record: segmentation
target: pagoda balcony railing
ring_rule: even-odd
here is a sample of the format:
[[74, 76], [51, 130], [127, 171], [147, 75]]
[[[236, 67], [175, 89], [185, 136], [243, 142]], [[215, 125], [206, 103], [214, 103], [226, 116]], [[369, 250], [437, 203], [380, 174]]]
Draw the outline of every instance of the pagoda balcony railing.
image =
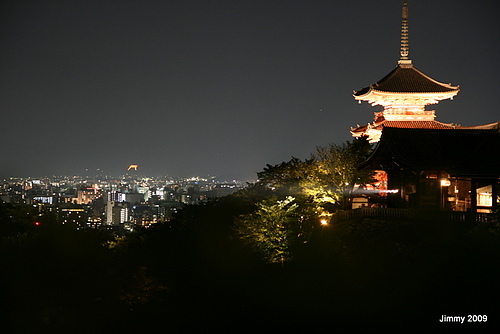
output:
[[416, 110], [396, 109], [387, 109], [383, 111], [385, 115], [433, 115], [435, 114], [435, 110]]

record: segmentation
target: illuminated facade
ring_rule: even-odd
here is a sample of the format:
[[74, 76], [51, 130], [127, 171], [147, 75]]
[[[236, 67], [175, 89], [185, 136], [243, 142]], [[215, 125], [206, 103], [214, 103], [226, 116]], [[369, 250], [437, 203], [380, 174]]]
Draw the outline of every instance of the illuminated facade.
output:
[[360, 168], [378, 171], [378, 175], [387, 173], [387, 207], [393, 207], [481, 212], [489, 213], [497, 211], [500, 207], [500, 192], [500, 122], [470, 127], [437, 122], [434, 110], [426, 110], [426, 106], [436, 104], [442, 100], [453, 98], [459, 91], [459, 87], [437, 81], [426, 75], [414, 67], [409, 57], [408, 22], [408, 6], [405, 1], [403, 8], [400, 59], [396, 68], [378, 82], [360, 90], [354, 92], [354, 98], [360, 102], [365, 101], [374, 106], [382, 106], [383, 110], [375, 113], [374, 122], [350, 129], [353, 137], [367, 137], [371, 143], [378, 143], [374, 153]]
[[120, 202], [108, 201], [106, 205], [106, 225], [119, 225], [124, 223], [130, 221], [129, 207], [127, 202]]
[[360, 102], [365, 101], [374, 106], [382, 106], [383, 110], [375, 113], [374, 121], [366, 125], [351, 128], [351, 132], [354, 137], [367, 137], [371, 143], [378, 142], [384, 128], [388, 127], [395, 128], [456, 129], [464, 129], [493, 128], [498, 127], [497, 123], [478, 126], [466, 127], [450, 123], [443, 123], [436, 120], [435, 110], [426, 110], [426, 106], [436, 104], [441, 100], [452, 99], [460, 91], [459, 87], [437, 81], [414, 67], [409, 57], [408, 20], [408, 6], [406, 1], [403, 5], [400, 59], [396, 68], [376, 83], [353, 93], [354, 98]]
[[500, 130], [456, 129], [417, 129], [385, 128], [374, 152], [368, 160], [361, 165], [361, 169], [374, 170], [384, 170], [387, 174], [389, 191], [386, 202], [387, 207], [414, 208], [425, 210], [443, 210], [491, 213], [500, 210], [500, 156], [492, 152], [500, 152]]
[[89, 204], [101, 196], [97, 188], [84, 188], [84, 189], [79, 189], [77, 192], [76, 204]]

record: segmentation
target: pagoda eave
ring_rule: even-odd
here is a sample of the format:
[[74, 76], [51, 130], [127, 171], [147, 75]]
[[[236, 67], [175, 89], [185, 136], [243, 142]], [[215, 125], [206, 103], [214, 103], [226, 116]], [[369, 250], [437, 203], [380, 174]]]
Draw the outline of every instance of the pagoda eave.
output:
[[398, 104], [403, 105], [422, 105], [435, 104], [442, 100], [453, 98], [459, 91], [458, 89], [453, 91], [445, 92], [392, 92], [382, 91], [374, 89], [370, 89], [368, 92], [362, 95], [354, 95], [355, 100], [368, 102], [373, 105], [380, 105], [385, 106]]

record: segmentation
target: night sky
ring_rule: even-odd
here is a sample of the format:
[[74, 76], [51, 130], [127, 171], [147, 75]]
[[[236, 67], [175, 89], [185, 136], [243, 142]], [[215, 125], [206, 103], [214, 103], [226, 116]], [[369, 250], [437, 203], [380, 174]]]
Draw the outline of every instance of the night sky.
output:
[[[144, 0], [26, 1], [1, 1], [0, 54], [0, 140], [0, 177], [93, 173], [98, 168], [108, 174], [124, 173], [129, 164], [138, 164], [142, 175], [216, 176], [220, 179], [252, 180], [265, 165], [289, 160], [292, 156], [305, 159], [319, 146], [351, 140], [350, 127], [371, 122], [376, 108], [355, 102], [352, 92], [380, 80], [398, 64], [402, 0], [311, 1], [241, 0], [194, 1]], [[410, 57], [417, 68], [437, 80], [460, 86], [461, 91], [453, 101], [444, 101], [435, 106], [438, 121], [470, 125], [489, 123], [500, 120], [498, 108], [500, 1], [494, 0], [410, 0]]]

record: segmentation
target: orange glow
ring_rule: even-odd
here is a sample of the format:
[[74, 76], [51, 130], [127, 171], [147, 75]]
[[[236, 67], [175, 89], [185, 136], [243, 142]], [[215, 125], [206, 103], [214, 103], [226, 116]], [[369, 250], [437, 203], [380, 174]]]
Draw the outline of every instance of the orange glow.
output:
[[451, 185], [451, 181], [448, 179], [441, 179], [440, 181], [440, 185], [444, 187], [450, 186]]
[[137, 170], [138, 169], [138, 165], [133, 164], [129, 166], [127, 170], [133, 170], [131, 169]]

